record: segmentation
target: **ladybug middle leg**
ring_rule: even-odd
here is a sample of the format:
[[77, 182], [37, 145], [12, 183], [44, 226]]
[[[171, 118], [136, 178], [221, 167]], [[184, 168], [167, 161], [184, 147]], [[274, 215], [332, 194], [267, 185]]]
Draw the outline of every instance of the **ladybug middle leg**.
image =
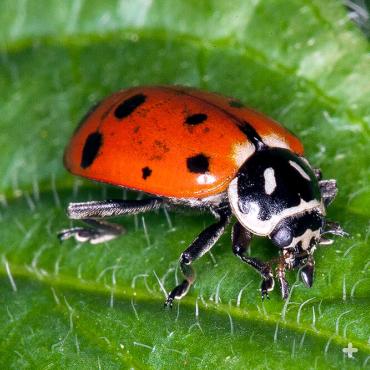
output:
[[274, 286], [274, 281], [271, 267], [269, 263], [265, 263], [256, 258], [246, 256], [245, 253], [250, 243], [252, 238], [252, 234], [247, 230], [238, 222], [236, 222], [233, 227], [232, 234], [232, 245], [233, 253], [238, 257], [244, 262], [248, 264], [258, 271], [263, 278], [261, 286], [261, 290], [262, 300], [266, 297], [268, 298], [268, 292], [273, 290]]
[[231, 211], [229, 206], [225, 205], [215, 209], [210, 209], [219, 220], [215, 223], [209, 226], [198, 235], [198, 236], [181, 255], [180, 260], [180, 267], [185, 279], [170, 292], [165, 302], [165, 306], [172, 306], [174, 299], [180, 299], [187, 294], [191, 285], [195, 282], [195, 272], [191, 265], [195, 260], [201, 257], [212, 248], [223, 233], [231, 217]]
[[70, 203], [67, 209], [67, 214], [70, 219], [80, 220], [86, 223], [89, 227], [77, 227], [61, 230], [57, 236], [62, 241], [67, 239], [73, 237], [79, 242], [89, 242], [92, 244], [102, 243], [115, 238], [124, 232], [124, 228], [119, 225], [100, 220], [104, 218], [142, 213], [160, 208], [163, 204], [163, 200], [159, 198], [150, 198], [139, 200], [117, 200], [95, 201], [76, 203]]

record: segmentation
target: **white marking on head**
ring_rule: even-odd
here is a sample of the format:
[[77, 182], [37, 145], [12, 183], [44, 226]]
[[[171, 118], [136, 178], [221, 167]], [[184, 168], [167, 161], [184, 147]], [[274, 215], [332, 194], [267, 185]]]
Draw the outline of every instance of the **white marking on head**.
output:
[[285, 209], [278, 214], [272, 215], [271, 219], [263, 220], [259, 219], [259, 212], [258, 205], [252, 202], [249, 204], [250, 208], [248, 213], [242, 213], [239, 207], [239, 200], [237, 188], [238, 186], [238, 178], [236, 177], [229, 183], [228, 196], [231, 207], [234, 214], [242, 225], [248, 230], [254, 234], [262, 236], [270, 235], [276, 226], [283, 218], [292, 216], [314, 209], [318, 209], [321, 214], [325, 215], [324, 203], [314, 199], [308, 202], [307, 202], [302, 199], [299, 205]]
[[235, 144], [233, 148], [233, 152], [232, 157], [237, 166], [237, 167], [241, 167], [246, 160], [255, 152], [255, 147], [248, 141], [244, 142]]
[[265, 193], [268, 195], [271, 195], [274, 191], [275, 190], [277, 185], [276, 183], [275, 172], [273, 168], [271, 167], [270, 167], [265, 170], [263, 175], [264, 177], [265, 184], [264, 185], [265, 189]]
[[306, 173], [300, 165], [295, 162], [291, 160], [289, 160], [289, 164], [298, 171], [301, 176], [309, 181], [311, 180], [307, 173]]
[[320, 237], [320, 229], [315, 230], [307, 229], [302, 235], [293, 238], [292, 241], [289, 246], [285, 247], [284, 248], [284, 249], [293, 248], [301, 241], [302, 242], [301, 246], [302, 250], [310, 250], [310, 243], [312, 238], [315, 238], [315, 240], [319, 241]]
[[215, 176], [208, 174], [202, 174], [197, 177], [197, 183], [201, 185], [204, 185], [213, 184], [216, 180]]

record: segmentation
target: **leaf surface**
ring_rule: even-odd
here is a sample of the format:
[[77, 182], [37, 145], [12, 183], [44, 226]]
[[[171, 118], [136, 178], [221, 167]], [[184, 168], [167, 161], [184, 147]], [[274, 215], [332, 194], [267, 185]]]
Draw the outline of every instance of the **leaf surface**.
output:
[[[78, 369], [105, 368], [269, 368], [358, 368], [370, 366], [370, 296], [369, 223], [370, 196], [369, 177], [370, 69], [369, 44], [348, 18], [340, 3], [335, 1], [202, 1], [85, 1], [3, 0], [0, 4], [0, 174], [0, 278], [0, 359], [4, 368], [74, 368]], [[337, 178], [340, 191], [327, 216], [340, 223], [352, 235], [316, 252], [316, 278], [313, 288], [307, 290], [298, 279], [296, 271], [287, 274], [293, 288], [288, 302], [281, 301], [278, 290], [272, 293], [270, 301], [262, 302], [259, 295], [260, 278], [232, 255], [229, 229], [211, 252], [194, 264], [199, 278], [188, 296], [171, 311], [164, 310], [159, 280], [169, 291], [181, 277], [176, 268], [178, 256], [212, 218], [208, 215], [161, 212], [119, 220], [128, 230], [126, 235], [105, 245], [78, 245], [71, 241], [59, 245], [55, 232], [70, 224], [63, 211], [68, 202], [122, 196], [122, 191], [74, 178], [62, 166], [63, 149], [79, 120], [92, 104], [115, 90], [139, 84], [185, 84], [233, 96], [283, 123], [303, 140], [310, 163], [323, 170], [325, 178]], [[253, 241], [252, 254], [267, 260], [277, 254], [267, 240], [257, 239]], [[347, 358], [342, 351], [351, 342], [358, 350], [353, 359]], [[131, 198], [137, 197], [134, 193], [123, 194]]]

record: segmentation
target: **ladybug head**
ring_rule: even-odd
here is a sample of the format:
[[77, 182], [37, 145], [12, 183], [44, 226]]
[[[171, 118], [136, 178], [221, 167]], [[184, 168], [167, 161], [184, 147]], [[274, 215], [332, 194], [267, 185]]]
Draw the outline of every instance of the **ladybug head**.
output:
[[324, 219], [322, 214], [316, 209], [314, 209], [307, 212], [293, 216], [285, 218], [281, 221], [277, 225], [269, 236], [274, 244], [281, 249], [294, 248], [298, 250], [298, 251], [309, 250], [317, 245], [320, 241], [320, 239], [324, 225]]
[[278, 148], [267, 148], [256, 152], [243, 164], [234, 180], [230, 183], [228, 193], [229, 199], [233, 212], [241, 224], [253, 234], [270, 237], [275, 244], [281, 248], [287, 248], [294, 247], [301, 242], [301, 245], [305, 247], [318, 242], [323, 226], [325, 211], [325, 206], [321, 195], [319, 182], [313, 170], [305, 159], [286, 149]]

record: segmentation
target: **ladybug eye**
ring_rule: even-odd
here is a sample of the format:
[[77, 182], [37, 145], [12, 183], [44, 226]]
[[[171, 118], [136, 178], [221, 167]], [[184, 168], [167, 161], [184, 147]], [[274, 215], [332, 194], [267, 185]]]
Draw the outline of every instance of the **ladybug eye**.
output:
[[280, 248], [283, 248], [288, 246], [291, 244], [293, 237], [291, 230], [287, 227], [282, 227], [272, 234], [271, 238], [274, 244]]

